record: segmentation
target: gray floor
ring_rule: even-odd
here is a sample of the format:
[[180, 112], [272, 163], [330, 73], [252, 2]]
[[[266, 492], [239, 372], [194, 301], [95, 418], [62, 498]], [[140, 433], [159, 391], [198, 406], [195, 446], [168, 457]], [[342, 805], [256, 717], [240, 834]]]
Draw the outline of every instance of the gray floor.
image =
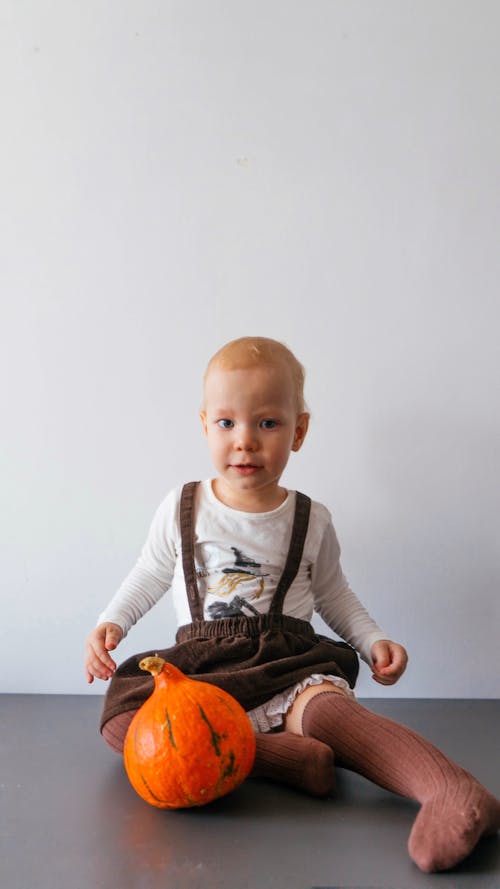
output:
[[[0, 872], [2, 889], [164, 889], [262, 889], [311, 889], [318, 886], [339, 889], [451, 889], [500, 889], [500, 837], [484, 840], [469, 859], [451, 873], [424, 876], [411, 862], [406, 851], [406, 842], [417, 806], [380, 789], [354, 774], [339, 769], [337, 797], [320, 801], [293, 790], [263, 781], [247, 781], [232, 794], [204, 808], [165, 812], [146, 805], [129, 786], [120, 758], [106, 748], [96, 729], [101, 702], [99, 697], [0, 695]], [[500, 702], [376, 700], [364, 702], [369, 708], [405, 723], [435, 742], [500, 796], [499, 738], [500, 734]]]

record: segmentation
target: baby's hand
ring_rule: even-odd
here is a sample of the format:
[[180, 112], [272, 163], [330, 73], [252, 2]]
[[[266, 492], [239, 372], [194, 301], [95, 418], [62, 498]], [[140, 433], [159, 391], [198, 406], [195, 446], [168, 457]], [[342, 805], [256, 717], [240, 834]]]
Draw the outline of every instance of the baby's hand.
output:
[[108, 651], [116, 648], [123, 636], [123, 631], [117, 624], [110, 622], [105, 622], [97, 626], [88, 636], [86, 642], [86, 653], [85, 662], [86, 674], [88, 683], [92, 683], [95, 677], [106, 680], [110, 678], [116, 667], [115, 663], [108, 653]]
[[398, 681], [404, 672], [408, 662], [408, 656], [404, 647], [390, 640], [381, 640], [374, 643], [371, 648], [372, 668], [372, 678], [377, 682], [384, 685], [391, 685]]

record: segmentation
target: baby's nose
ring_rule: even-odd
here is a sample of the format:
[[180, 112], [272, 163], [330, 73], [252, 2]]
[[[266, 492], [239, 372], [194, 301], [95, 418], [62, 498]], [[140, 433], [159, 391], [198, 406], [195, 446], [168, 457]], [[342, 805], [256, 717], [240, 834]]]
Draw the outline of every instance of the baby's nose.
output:
[[255, 450], [258, 446], [258, 440], [253, 429], [249, 427], [243, 427], [239, 429], [239, 433], [236, 439], [237, 448], [243, 450]]

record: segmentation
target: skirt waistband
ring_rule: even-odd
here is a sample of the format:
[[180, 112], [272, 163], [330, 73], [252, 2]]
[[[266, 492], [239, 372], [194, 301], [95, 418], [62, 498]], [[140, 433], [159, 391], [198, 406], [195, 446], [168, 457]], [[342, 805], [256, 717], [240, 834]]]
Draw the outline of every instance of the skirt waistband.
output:
[[296, 633], [311, 639], [315, 638], [316, 634], [310, 622], [287, 615], [280, 614], [276, 615], [262, 614], [263, 615], [248, 617], [243, 615], [212, 620], [197, 620], [178, 628], [175, 642], [179, 643], [196, 638], [204, 638], [223, 637], [235, 635], [257, 636], [265, 631], [272, 630]]

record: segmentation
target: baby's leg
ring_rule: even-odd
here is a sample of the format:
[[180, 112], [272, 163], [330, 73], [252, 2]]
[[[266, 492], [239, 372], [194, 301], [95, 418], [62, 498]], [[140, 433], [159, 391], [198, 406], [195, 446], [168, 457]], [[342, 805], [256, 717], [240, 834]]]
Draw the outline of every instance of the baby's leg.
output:
[[324, 797], [332, 794], [335, 786], [334, 755], [331, 747], [312, 737], [305, 737], [288, 731], [256, 733], [256, 756], [249, 778], [267, 778], [296, 787], [318, 797]]
[[123, 712], [112, 718], [106, 722], [102, 729], [102, 735], [107, 744], [117, 753], [123, 754], [123, 748], [126, 735], [129, 725], [138, 709]]
[[449, 869], [457, 864], [471, 852], [481, 836], [494, 833], [500, 829], [500, 803], [471, 775], [448, 758], [429, 742], [406, 727], [369, 711], [353, 700], [341, 695], [328, 692], [320, 692], [304, 702], [300, 694], [287, 717], [287, 727], [294, 730], [300, 717], [302, 733], [331, 745], [335, 752], [337, 764], [356, 771], [383, 787], [420, 802], [422, 806], [409, 837], [409, 852], [416, 864], [425, 872]]
[[[249, 777], [272, 779], [306, 791], [312, 795], [320, 797], [327, 796], [333, 792], [335, 783], [334, 774], [334, 754], [330, 747], [318, 740], [283, 731], [275, 733], [256, 733], [256, 754], [254, 764]], [[130, 710], [122, 713], [110, 719], [104, 726], [102, 732], [105, 742], [116, 752], [122, 755], [125, 737], [131, 721], [137, 710]]]

